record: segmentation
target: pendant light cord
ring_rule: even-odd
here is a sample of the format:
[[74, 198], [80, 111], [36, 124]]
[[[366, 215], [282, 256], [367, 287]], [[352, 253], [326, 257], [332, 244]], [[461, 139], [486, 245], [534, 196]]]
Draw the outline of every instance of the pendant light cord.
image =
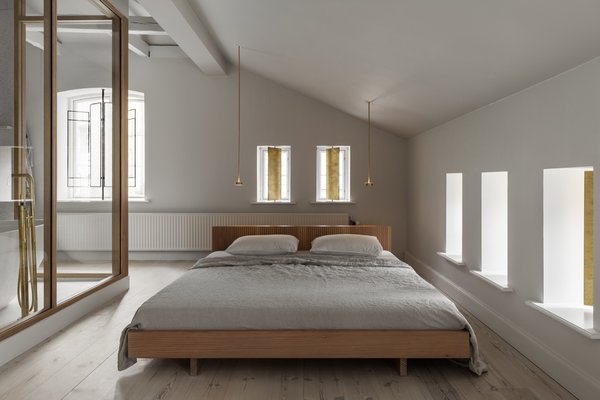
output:
[[367, 101], [368, 107], [368, 172], [367, 181], [365, 182], [365, 186], [369, 187], [373, 186], [373, 182], [371, 178], [371, 123], [371, 102], [373, 101]]
[[237, 154], [237, 178], [235, 184], [237, 186], [242, 186], [243, 184], [241, 180], [240, 171], [241, 149], [241, 53], [240, 46], [238, 46], [238, 107], [238, 131]]

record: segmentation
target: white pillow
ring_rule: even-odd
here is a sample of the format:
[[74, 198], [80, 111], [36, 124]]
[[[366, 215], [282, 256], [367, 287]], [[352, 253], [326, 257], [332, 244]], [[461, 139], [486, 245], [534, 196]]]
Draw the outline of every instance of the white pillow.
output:
[[272, 235], [248, 235], [237, 238], [226, 250], [228, 253], [236, 255], [268, 255], [291, 254], [297, 252], [299, 240], [295, 237], [290, 235], [280, 235], [274, 234]]
[[378, 256], [383, 252], [383, 247], [375, 236], [352, 234], [335, 234], [317, 237], [312, 242], [311, 252], [318, 254], [338, 254], [355, 255]]

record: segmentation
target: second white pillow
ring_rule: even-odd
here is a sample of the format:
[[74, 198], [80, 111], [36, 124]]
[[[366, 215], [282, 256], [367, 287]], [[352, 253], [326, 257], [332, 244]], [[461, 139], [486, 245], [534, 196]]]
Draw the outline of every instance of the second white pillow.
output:
[[341, 254], [354, 255], [379, 256], [383, 251], [383, 247], [375, 236], [352, 234], [332, 234], [318, 237], [312, 241], [312, 246], [310, 251], [317, 254]]

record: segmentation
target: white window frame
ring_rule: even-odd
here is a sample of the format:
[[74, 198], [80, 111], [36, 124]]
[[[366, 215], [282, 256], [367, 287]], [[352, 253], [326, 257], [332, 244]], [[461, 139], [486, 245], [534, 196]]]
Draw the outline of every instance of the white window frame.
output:
[[[58, 116], [57, 127], [58, 144], [57, 153], [58, 166], [57, 175], [57, 201], [62, 202], [112, 202], [112, 188], [108, 188], [108, 193], [104, 199], [95, 195], [86, 196], [82, 194], [76, 195], [75, 191], [85, 192], [85, 187], [74, 189], [69, 187], [67, 181], [67, 162], [69, 149], [67, 149], [67, 110], [72, 110], [76, 101], [87, 99], [98, 98], [102, 88], [84, 88], [58, 92], [57, 112]], [[135, 109], [136, 115], [136, 159], [132, 160], [131, 154], [128, 161], [130, 170], [135, 165], [136, 186], [129, 188], [128, 200], [139, 201], [145, 201], [145, 98], [144, 93], [130, 90], [129, 94], [130, 102], [128, 109]], [[107, 103], [112, 101], [112, 89], [105, 89]]]
[[[291, 198], [291, 146], [287, 145], [259, 145], [257, 149], [257, 203], [273, 204], [274, 203], [292, 203]], [[278, 148], [282, 150], [282, 161], [281, 176], [282, 192], [280, 200], [268, 200], [268, 148], [274, 148]], [[287, 162], [287, 168], [284, 167]]]
[[[320, 145], [316, 147], [316, 202], [321, 203], [347, 203], [351, 202], [351, 146], [345, 145]], [[340, 190], [343, 195], [337, 200], [326, 199], [326, 181], [327, 177], [326, 170], [326, 166], [322, 159], [324, 156], [326, 150], [333, 147], [340, 148], [340, 155], [343, 155], [344, 159], [340, 161]]]

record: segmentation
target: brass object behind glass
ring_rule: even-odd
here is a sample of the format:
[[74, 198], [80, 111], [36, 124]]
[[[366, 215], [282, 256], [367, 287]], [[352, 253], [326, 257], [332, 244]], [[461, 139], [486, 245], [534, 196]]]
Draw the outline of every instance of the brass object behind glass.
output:
[[30, 312], [34, 312], [38, 310], [37, 269], [36, 244], [35, 217], [35, 194], [34, 179], [31, 174], [23, 173], [25, 174], [13, 174], [13, 179], [19, 180], [17, 186], [23, 189], [19, 191], [20, 197], [17, 202], [19, 234], [19, 247], [20, 263], [19, 268], [17, 298], [21, 309], [21, 316], [26, 317]]

